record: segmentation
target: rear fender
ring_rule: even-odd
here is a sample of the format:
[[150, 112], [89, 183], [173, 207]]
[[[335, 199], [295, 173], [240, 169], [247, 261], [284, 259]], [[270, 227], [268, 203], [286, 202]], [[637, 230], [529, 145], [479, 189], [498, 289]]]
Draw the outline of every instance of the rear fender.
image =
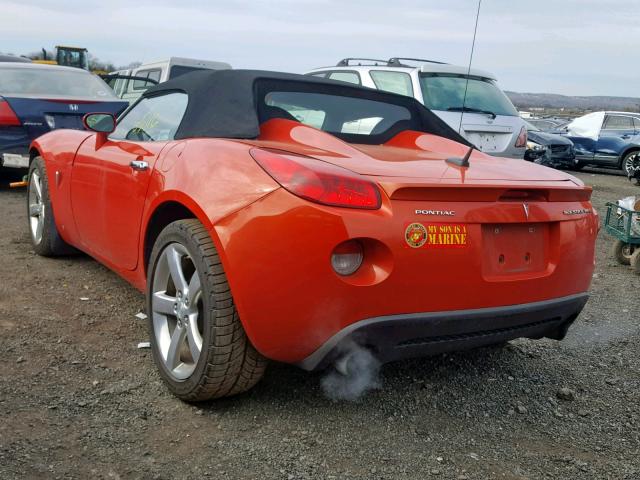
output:
[[272, 178], [261, 169], [249, 154], [250, 146], [240, 142], [225, 140], [201, 139], [193, 139], [174, 143], [154, 169], [150, 183], [142, 220], [137, 278], [134, 282], [138, 288], [143, 288], [146, 282], [145, 243], [150, 220], [157, 209], [168, 202], [176, 202], [190, 211], [208, 230], [220, 257], [233, 292], [234, 286], [230, 272], [230, 265], [243, 259], [227, 257], [226, 248], [229, 232], [220, 233], [216, 227], [221, 220], [257, 201], [280, 187]]

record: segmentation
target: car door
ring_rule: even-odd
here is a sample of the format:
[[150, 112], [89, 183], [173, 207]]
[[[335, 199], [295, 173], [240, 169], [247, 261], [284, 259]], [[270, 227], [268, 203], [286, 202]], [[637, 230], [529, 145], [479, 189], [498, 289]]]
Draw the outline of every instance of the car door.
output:
[[635, 134], [635, 129], [632, 117], [627, 115], [607, 114], [604, 120], [603, 126], [597, 141], [595, 151], [594, 160], [598, 163], [614, 166], [618, 166], [619, 156], [631, 141]]
[[148, 186], [155, 163], [166, 145], [172, 141], [186, 109], [187, 95], [178, 91], [167, 94], [143, 98], [131, 108], [119, 122], [114, 131], [103, 144], [91, 137], [81, 145], [74, 161], [71, 182], [71, 199], [73, 215], [82, 245], [89, 253], [106, 261], [118, 269], [134, 269], [137, 265], [140, 224]]

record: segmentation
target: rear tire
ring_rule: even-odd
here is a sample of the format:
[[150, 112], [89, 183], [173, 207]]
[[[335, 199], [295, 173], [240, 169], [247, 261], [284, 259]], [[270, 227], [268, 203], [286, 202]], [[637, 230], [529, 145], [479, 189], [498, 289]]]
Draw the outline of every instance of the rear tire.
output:
[[636, 166], [640, 166], [640, 151], [632, 151], [624, 156], [620, 163], [620, 169], [628, 176], [630, 176], [632, 168]]
[[27, 195], [27, 209], [30, 237], [34, 251], [39, 255], [47, 257], [72, 254], [78, 252], [61, 238], [57, 229], [50, 199], [45, 161], [39, 156], [34, 158], [30, 165], [28, 178]]
[[612, 246], [612, 254], [619, 264], [627, 266], [631, 265], [631, 259], [635, 251], [640, 251], [640, 249], [634, 245], [623, 242], [620, 240], [615, 240]]
[[268, 361], [251, 345], [241, 324], [219, 256], [208, 232], [199, 221], [192, 219], [173, 222], [161, 232], [153, 248], [148, 269], [147, 306], [151, 344], [154, 359], [162, 378], [172, 393], [184, 401], [194, 402], [235, 395], [247, 391], [262, 378]]

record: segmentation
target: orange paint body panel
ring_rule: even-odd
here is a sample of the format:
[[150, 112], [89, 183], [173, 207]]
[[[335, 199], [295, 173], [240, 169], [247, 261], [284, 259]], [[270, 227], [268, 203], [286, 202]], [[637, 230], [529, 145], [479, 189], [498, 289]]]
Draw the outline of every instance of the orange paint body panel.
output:
[[[137, 143], [138, 150], [122, 142], [96, 143], [95, 134], [58, 131], [41, 137], [34, 145], [47, 162], [56, 222], [64, 239], [112, 268], [142, 291], [146, 283], [145, 241], [148, 224], [157, 208], [172, 201], [185, 207], [208, 228], [220, 254], [243, 325], [253, 345], [268, 358], [289, 363], [300, 363], [340, 331], [366, 319], [392, 315], [470, 310], [540, 302], [587, 292], [592, 277], [598, 221], [589, 201], [590, 189], [568, 174], [518, 160], [498, 159], [473, 151], [468, 169], [448, 164], [445, 158], [464, 155], [468, 148], [454, 142], [418, 132], [404, 131], [382, 146], [348, 144], [328, 134], [289, 120], [275, 119], [263, 124], [257, 140], [193, 139], [169, 142]], [[382, 206], [377, 211], [325, 206], [297, 197], [283, 188], [252, 159], [250, 148], [268, 148], [303, 155], [357, 172], [381, 188]], [[331, 255], [336, 246], [349, 239], [359, 239], [364, 251], [363, 264], [353, 275], [341, 277], [331, 267]], [[427, 234], [440, 235], [415, 248], [404, 237], [408, 226], [419, 223]], [[151, 167], [146, 172], [130, 172], [129, 161], [144, 157]]]

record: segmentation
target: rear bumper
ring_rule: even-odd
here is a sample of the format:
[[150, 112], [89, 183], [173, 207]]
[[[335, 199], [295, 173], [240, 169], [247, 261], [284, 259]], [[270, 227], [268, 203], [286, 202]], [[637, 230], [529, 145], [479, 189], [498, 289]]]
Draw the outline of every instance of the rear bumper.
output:
[[583, 293], [550, 300], [518, 305], [468, 310], [384, 316], [362, 320], [339, 331], [313, 353], [297, 364], [305, 370], [315, 370], [323, 368], [336, 359], [353, 343], [372, 349], [379, 360], [384, 363], [407, 358], [426, 356], [452, 351], [468, 349], [520, 338], [539, 338], [546, 337], [561, 340], [588, 300], [588, 293]]
[[[506, 305], [524, 305], [568, 296], [588, 291], [594, 267], [594, 253], [598, 224], [589, 202], [530, 202], [528, 222], [521, 202], [445, 201], [391, 200], [383, 195], [383, 207], [375, 211], [360, 211], [317, 205], [295, 197], [284, 189], [279, 189], [217, 222], [211, 235], [219, 240], [221, 256], [238, 313], [250, 341], [260, 353], [271, 360], [294, 364], [302, 362], [340, 332], [349, 332], [364, 319], [394, 318], [412, 319], [421, 312], [441, 312], [439, 323], [453, 312], [466, 312]], [[464, 225], [469, 233], [466, 246], [410, 248], [406, 238], [407, 225], [419, 221], [425, 228], [435, 225]], [[358, 239], [364, 248], [363, 263], [355, 274], [345, 277], [334, 273], [330, 259], [335, 247], [350, 239]], [[434, 217], [415, 213], [422, 208], [454, 211], [455, 217]], [[474, 321], [461, 332], [493, 330], [504, 325], [473, 326]], [[444, 335], [459, 333], [426, 331], [417, 336]], [[584, 209], [585, 214], [571, 215], [563, 213], [567, 209]], [[539, 232], [537, 241], [524, 239], [525, 225], [527, 234]]]
[[0, 167], [23, 168], [27, 168], [29, 164], [29, 148], [32, 138], [27, 131], [25, 127], [21, 126], [15, 127], [4, 127], [0, 128]]
[[4, 153], [0, 155], [0, 167], [15, 168], [28, 168], [30, 159], [29, 155], [25, 155], [13, 153]]

